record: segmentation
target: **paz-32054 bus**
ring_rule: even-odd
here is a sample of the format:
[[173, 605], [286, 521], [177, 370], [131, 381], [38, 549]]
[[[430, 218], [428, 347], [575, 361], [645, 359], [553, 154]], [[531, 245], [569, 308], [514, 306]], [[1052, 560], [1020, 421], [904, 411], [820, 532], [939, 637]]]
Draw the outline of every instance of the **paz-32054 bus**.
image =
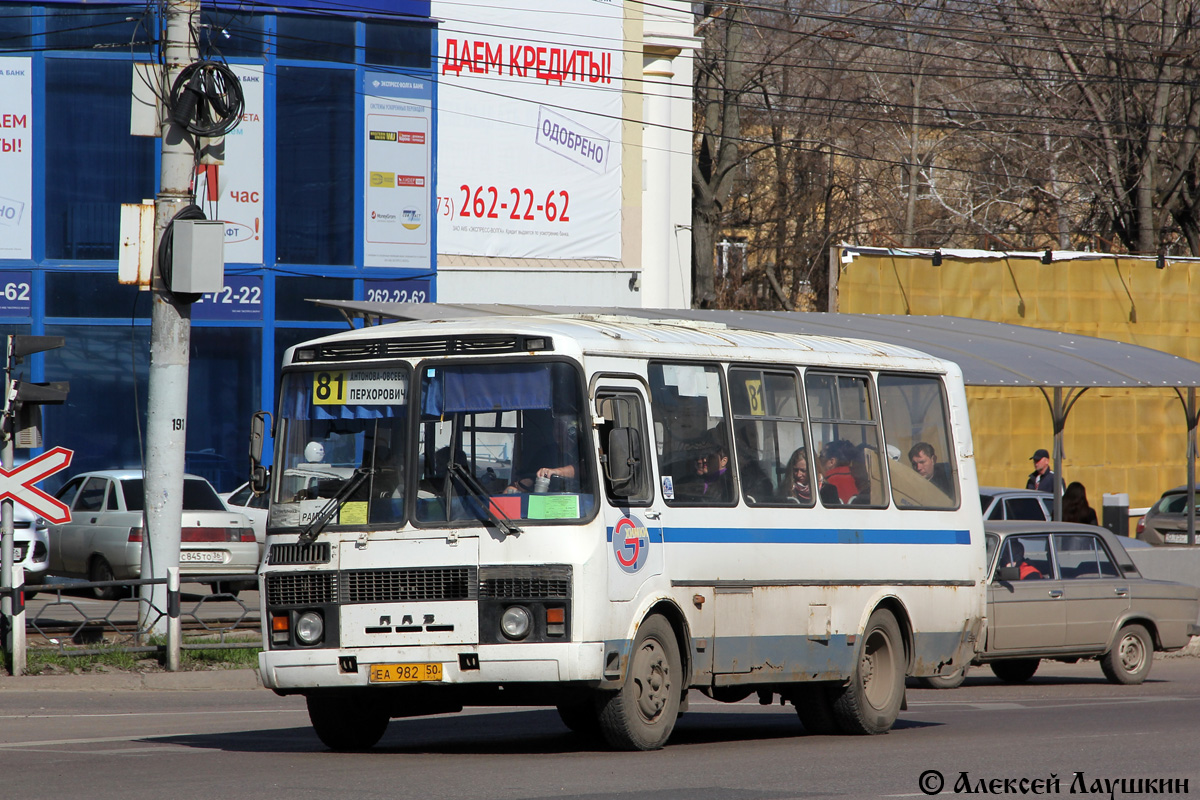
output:
[[408, 322], [339, 333], [288, 349], [274, 428], [267, 554], [261, 572], [264, 631], [261, 680], [279, 694], [303, 694], [316, 732], [331, 749], [368, 749], [382, 737], [390, 718], [456, 711], [467, 705], [555, 705], [566, 725], [622, 749], [654, 749], [665, 744], [692, 688], [723, 702], [758, 696], [792, 703], [808, 731], [874, 734], [889, 730], [903, 705], [905, 676], [947, 675], [970, 662], [984, 621], [984, 542], [964, 389], [957, 366], [912, 350], [874, 342], [738, 330], [721, 325], [594, 316], [551, 316]]

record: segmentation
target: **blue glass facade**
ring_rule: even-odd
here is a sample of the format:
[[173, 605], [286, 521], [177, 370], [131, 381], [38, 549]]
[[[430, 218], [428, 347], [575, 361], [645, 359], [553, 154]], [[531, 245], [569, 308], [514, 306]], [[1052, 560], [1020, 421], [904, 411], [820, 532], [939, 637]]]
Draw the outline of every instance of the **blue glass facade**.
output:
[[[186, 467], [227, 491], [245, 479], [249, 414], [260, 408], [273, 409], [279, 360], [287, 345], [347, 326], [341, 315], [312, 305], [308, 298], [364, 299], [370, 286], [405, 287], [421, 299], [434, 300], [436, 238], [431, 234], [427, 259], [409, 259], [407, 267], [364, 267], [364, 74], [384, 72], [434, 80], [437, 31], [426, 2], [357, 2], [353, 19], [314, 0], [287, 4], [289, 13], [259, 13], [253, 4], [202, 4], [201, 55], [262, 71], [262, 108], [246, 108], [262, 121], [261, 215], [253, 221], [262, 261], [231, 261], [227, 253], [225, 292], [193, 306]], [[62, 335], [67, 346], [29, 359], [20, 367], [22, 379], [71, 381], [68, 403], [44, 408], [44, 442], [75, 450], [71, 471], [138, 465], [143, 448], [148, 371], [151, 295], [116, 281], [120, 205], [152, 199], [157, 189], [160, 140], [129, 134], [133, 61], [153, 61], [159, 21], [152, 5], [66, 2], [0, 3], [0, 65], [28, 64], [29, 113], [13, 114], [32, 150], [30, 179], [22, 197], [32, 224], [28, 251], [16, 254], [0, 245], [0, 297], [8, 285], [15, 301], [0, 302], [0, 332]], [[200, 200], [212, 219], [228, 211]], [[436, 90], [432, 91], [432, 115], [436, 121]]]

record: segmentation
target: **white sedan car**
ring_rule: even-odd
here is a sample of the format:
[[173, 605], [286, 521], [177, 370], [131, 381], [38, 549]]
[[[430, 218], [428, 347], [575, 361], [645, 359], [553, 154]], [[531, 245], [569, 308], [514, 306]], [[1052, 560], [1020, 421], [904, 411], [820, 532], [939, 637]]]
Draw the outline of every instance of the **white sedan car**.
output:
[[27, 587], [26, 593], [27, 599], [36, 593], [36, 585], [42, 583], [48, 566], [49, 547], [48, 522], [21, 504], [13, 502], [13, 565], [24, 567], [25, 575], [24, 580]]
[[265, 534], [269, 505], [267, 493], [256, 495], [252, 492], [249, 482], [243, 484], [233, 491], [219, 495], [229, 509], [246, 515], [253, 527], [261, 552], [265, 547]]
[[[143, 474], [140, 470], [107, 470], [79, 474], [68, 481], [55, 496], [71, 510], [71, 521], [50, 527], [49, 571], [52, 575], [97, 581], [137, 579], [140, 575], [145, 526]], [[181, 575], [255, 576], [259, 565], [259, 546], [249, 519], [243, 514], [228, 510], [209, 482], [195, 475], [184, 476], [183, 509], [179, 558]], [[97, 594], [109, 600], [119, 596], [118, 587], [97, 588]]]

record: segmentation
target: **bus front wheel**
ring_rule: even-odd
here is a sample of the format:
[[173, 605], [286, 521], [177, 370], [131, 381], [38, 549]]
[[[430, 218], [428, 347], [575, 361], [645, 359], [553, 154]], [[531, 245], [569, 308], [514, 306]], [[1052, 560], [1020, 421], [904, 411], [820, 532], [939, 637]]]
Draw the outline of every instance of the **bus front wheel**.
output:
[[320, 697], [308, 696], [306, 700], [310, 720], [318, 737], [326, 746], [335, 751], [358, 751], [371, 749], [384, 734], [390, 720], [387, 713], [379, 709], [378, 704], [371, 704], [357, 698], [339, 697]]
[[601, 733], [610, 746], [623, 750], [654, 750], [663, 747], [672, 732], [678, 715], [683, 681], [680, 652], [674, 631], [664, 616], [652, 615], [644, 620], [638, 631], [629, 659], [623, 686], [617, 691], [600, 698], [598, 719]]
[[899, 626], [892, 613], [885, 609], [876, 609], [868, 620], [858, 660], [849, 684], [833, 702], [833, 711], [838, 727], [843, 733], [872, 735], [888, 732], [898, 716], [903, 700], [906, 665], [903, 641]]

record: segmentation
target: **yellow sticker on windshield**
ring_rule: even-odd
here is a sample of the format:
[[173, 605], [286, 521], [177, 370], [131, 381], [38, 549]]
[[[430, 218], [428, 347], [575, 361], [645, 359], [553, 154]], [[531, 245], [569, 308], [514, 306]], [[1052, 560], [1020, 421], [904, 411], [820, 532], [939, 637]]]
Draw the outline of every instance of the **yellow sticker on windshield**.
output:
[[367, 516], [368, 502], [346, 502], [342, 507], [340, 512], [339, 521], [339, 525], [358, 525], [367, 523]]

